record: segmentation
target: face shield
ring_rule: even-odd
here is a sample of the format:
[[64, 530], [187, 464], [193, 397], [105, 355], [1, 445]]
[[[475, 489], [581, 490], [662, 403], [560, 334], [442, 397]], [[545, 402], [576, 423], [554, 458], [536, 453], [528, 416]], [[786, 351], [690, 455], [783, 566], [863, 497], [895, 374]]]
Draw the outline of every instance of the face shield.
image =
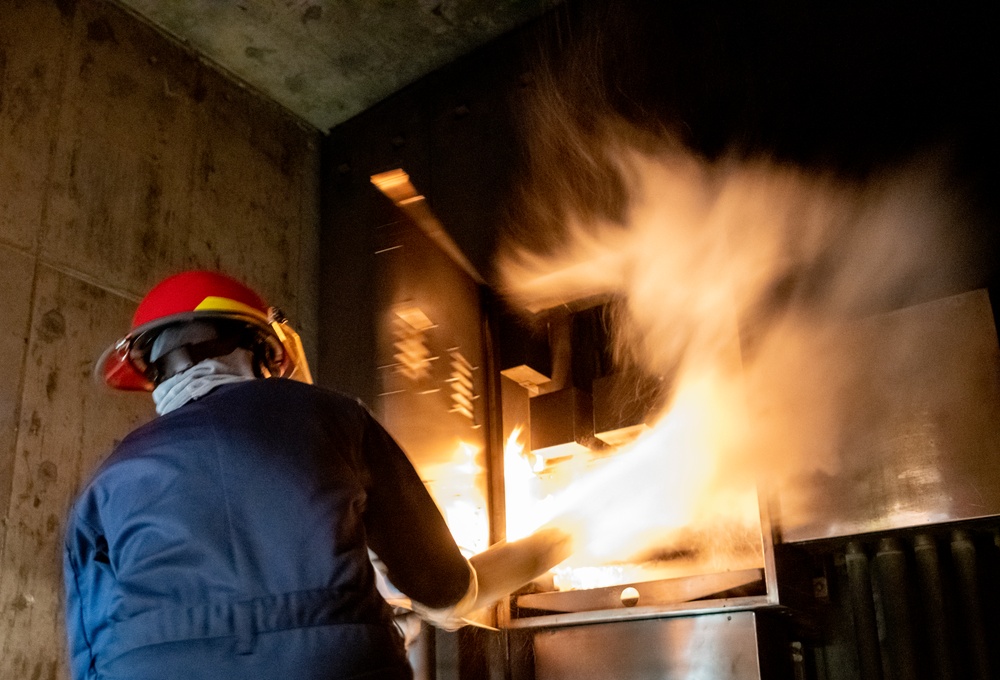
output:
[[[200, 358], [223, 355], [227, 351], [223, 344], [231, 339], [226, 331], [216, 341], [197, 324], [203, 321], [212, 324], [233, 324], [225, 327], [238, 330], [237, 346], [252, 350], [256, 369], [261, 377], [285, 377], [312, 384], [312, 378], [299, 336], [279, 309], [269, 306], [251, 289], [237, 280], [217, 272], [193, 270], [171, 276], [157, 284], [141, 301], [133, 318], [132, 329], [104, 352], [95, 367], [95, 377], [113, 389], [152, 391], [160, 378], [185, 363], [180, 360], [171, 366], [164, 365], [168, 350], [176, 346], [189, 347], [192, 364]], [[165, 329], [182, 326], [184, 334], [195, 334], [188, 338], [179, 337]], [[153, 343], [159, 336], [161, 341], [154, 351]]]
[[284, 377], [309, 384], [314, 383], [299, 334], [294, 330], [281, 310], [275, 307], [269, 307], [268, 323], [284, 350], [286, 362], [291, 368], [290, 372], [285, 372]]

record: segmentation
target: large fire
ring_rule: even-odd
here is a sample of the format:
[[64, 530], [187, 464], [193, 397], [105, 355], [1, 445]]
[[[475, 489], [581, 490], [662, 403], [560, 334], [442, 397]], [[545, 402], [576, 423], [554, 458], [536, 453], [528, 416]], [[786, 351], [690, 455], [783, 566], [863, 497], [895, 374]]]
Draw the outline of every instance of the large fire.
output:
[[[881, 308], [919, 301], [949, 276], [950, 260], [940, 238], [954, 221], [941, 197], [942, 175], [922, 167], [879, 177], [869, 184], [845, 182], [766, 162], [712, 164], [674, 149], [660, 155], [622, 153], [621, 176], [632, 181], [629, 210], [623, 223], [587, 221], [568, 204], [545, 208], [565, 215], [563, 228], [545, 248], [510, 247], [501, 262], [509, 299], [535, 315], [580, 299], [615, 299], [613, 336], [617, 355], [649, 376], [672, 376], [672, 399], [651, 429], [626, 446], [549, 465], [526, 448], [522, 430], [513, 431], [504, 454], [508, 536], [516, 539], [543, 525], [556, 525], [575, 536], [575, 555], [554, 573], [557, 588], [583, 588], [762, 565], [758, 481], [777, 486], [804, 470], [836, 471], [848, 414], [887, 402], [877, 385], [862, 394], [850, 389], [852, 378], [906, 350], [905, 337], [893, 337], [868, 354], [845, 345], [843, 328], [850, 319]], [[785, 520], [795, 512], [794, 492], [786, 490]]]
[[[543, 526], [553, 526], [568, 532], [574, 539], [574, 555], [554, 572], [556, 588], [588, 588], [683, 575], [697, 569], [723, 570], [759, 566], [762, 558], [759, 532], [760, 516], [754, 478], [746, 478], [744, 484], [717, 489], [717, 468], [727, 449], [742, 441], [743, 420], [737, 399], [725, 382], [707, 375], [683, 381], [672, 402], [653, 427], [613, 453], [582, 454], [548, 467], [524, 448], [521, 427], [514, 430], [505, 449], [505, 477], [508, 539], [521, 538]], [[693, 525], [740, 535], [738, 540], [726, 540], [724, 546], [692, 534]]]
[[[621, 221], [593, 219], [552, 193], [547, 211], [564, 215], [561, 231], [542, 247], [509, 245], [499, 263], [509, 300], [535, 316], [579, 300], [609, 300], [613, 354], [621, 363], [651, 379], [669, 379], [669, 403], [640, 436], [624, 445], [551, 459], [532, 451], [523, 424], [503, 423], [510, 435], [504, 454], [507, 538], [513, 540], [550, 525], [574, 536], [574, 555], [552, 573], [555, 588], [584, 588], [762, 566], [761, 488], [780, 488], [782, 521], [793, 521], [799, 509], [795, 475], [837, 473], [859, 412], [877, 421], [896, 388], [864, 379], [878, 367], [891, 364], [910, 345], [905, 327], [885, 327], [878, 345], [850, 342], [847, 328], [865, 315], [925, 300], [946, 289], [956, 261], [944, 236], [957, 224], [943, 193], [950, 190], [940, 168], [917, 165], [863, 182], [845, 181], [766, 161], [710, 163], [669, 145], [663, 153], [631, 152], [617, 150], [621, 174], [629, 186], [629, 207]], [[481, 448], [460, 442], [433, 490], [465, 554], [485, 550], [489, 533]]]
[[461, 551], [467, 557], [485, 551], [489, 542], [489, 518], [485, 487], [485, 469], [482, 463], [483, 452], [482, 447], [458, 440], [450, 459], [434, 467], [422, 470], [431, 494], [439, 504], [447, 524]]

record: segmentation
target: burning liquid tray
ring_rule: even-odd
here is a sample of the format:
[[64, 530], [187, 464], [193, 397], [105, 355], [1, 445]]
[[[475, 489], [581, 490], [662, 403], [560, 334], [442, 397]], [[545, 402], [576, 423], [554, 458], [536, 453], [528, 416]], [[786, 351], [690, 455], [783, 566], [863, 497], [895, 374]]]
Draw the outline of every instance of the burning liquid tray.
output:
[[611, 619], [640, 618], [659, 615], [700, 613], [720, 610], [749, 608], [768, 604], [764, 570], [759, 568], [589, 589], [557, 592], [526, 593], [515, 597], [510, 627], [530, 627]]

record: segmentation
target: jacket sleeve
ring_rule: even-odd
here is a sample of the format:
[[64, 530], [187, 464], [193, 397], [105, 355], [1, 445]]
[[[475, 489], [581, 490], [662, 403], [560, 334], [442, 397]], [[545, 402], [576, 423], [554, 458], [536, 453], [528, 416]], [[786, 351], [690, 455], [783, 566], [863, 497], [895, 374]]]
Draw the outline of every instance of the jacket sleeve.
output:
[[90, 544], [90, 532], [76, 522], [71, 514], [65, 541], [63, 559], [63, 570], [66, 604], [65, 614], [71, 677], [74, 680], [83, 680], [90, 678], [94, 659], [89, 637], [84, 621], [84, 607], [85, 595], [83, 591], [87, 588], [86, 579], [82, 569], [82, 557], [80, 547]]
[[450, 607], [464, 598], [472, 585], [473, 579], [469, 564], [460, 552], [437, 507], [401, 448], [366, 410], [361, 455], [368, 472], [365, 526], [370, 547], [386, 566], [388, 577], [395, 586], [413, 600], [433, 609]]

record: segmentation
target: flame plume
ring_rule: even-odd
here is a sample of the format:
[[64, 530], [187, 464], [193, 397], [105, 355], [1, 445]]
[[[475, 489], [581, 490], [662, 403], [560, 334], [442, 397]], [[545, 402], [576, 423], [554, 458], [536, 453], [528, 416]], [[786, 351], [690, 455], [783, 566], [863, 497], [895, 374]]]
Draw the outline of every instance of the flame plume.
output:
[[[529, 211], [554, 227], [548, 239], [508, 243], [499, 264], [509, 300], [534, 314], [593, 295], [616, 300], [612, 333], [616, 357], [650, 376], [672, 376], [671, 397], [654, 430], [604, 463], [593, 463], [566, 488], [535, 495], [545, 501], [533, 506], [522, 499], [507, 506], [533, 516], [534, 524], [561, 523], [575, 532], [578, 565], [617, 564], [630, 556], [661, 554], [681, 536], [702, 543], [693, 550], [711, 554], [710, 544], [735, 526], [723, 543], [744, 543], [740, 528], [759, 522], [754, 486], [758, 478], [778, 487], [806, 468], [835, 472], [848, 411], [877, 406], [884, 393], [852, 394], [851, 379], [906, 347], [906, 337], [891, 338], [878, 353], [867, 357], [843, 351], [843, 328], [855, 318], [921, 301], [949, 290], [960, 266], [953, 238], [959, 202], [941, 163], [922, 161], [860, 182], [763, 160], [707, 161], [668, 143], [651, 152], [648, 141], [631, 149], [625, 137], [606, 134], [573, 138], [574, 149], [597, 143], [593, 156], [614, 159], [628, 199], [619, 220], [591, 209], [576, 210], [571, 200], [536, 186], [526, 193]], [[523, 495], [531, 465], [507, 476]], [[519, 535], [534, 525], [522, 516], [507, 521]], [[788, 488], [787, 512], [795, 512], [794, 491]], [[529, 484], [542, 485], [537, 473]]]

